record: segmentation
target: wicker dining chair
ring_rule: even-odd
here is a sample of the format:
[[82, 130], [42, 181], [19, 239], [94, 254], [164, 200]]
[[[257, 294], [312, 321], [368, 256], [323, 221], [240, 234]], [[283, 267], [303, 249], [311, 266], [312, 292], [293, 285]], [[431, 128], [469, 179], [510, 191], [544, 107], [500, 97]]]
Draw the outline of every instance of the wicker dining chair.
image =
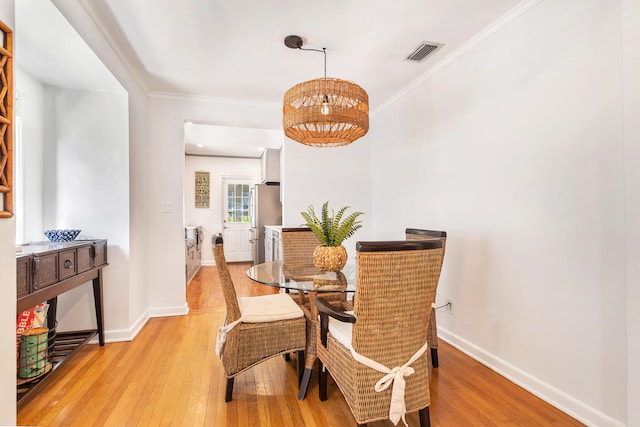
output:
[[[411, 228], [407, 228], [405, 231], [406, 240], [428, 239], [439, 238], [442, 242], [441, 256], [444, 259], [447, 235], [446, 231], [440, 231]], [[428, 338], [431, 356], [432, 366], [437, 369], [439, 365], [438, 353], [437, 351], [438, 347], [437, 322], [436, 319], [436, 311], [435, 307], [432, 307], [432, 314], [430, 320], [428, 331]]]
[[301, 227], [297, 228], [283, 228], [281, 233], [283, 266], [285, 270], [290, 269], [301, 271], [308, 269], [312, 272], [315, 269], [313, 261], [313, 253], [316, 247], [320, 245], [318, 237], [307, 227]]
[[[318, 237], [307, 227], [300, 227], [296, 228], [284, 227], [281, 232], [282, 254], [283, 270], [286, 276], [290, 271], [294, 271], [298, 274], [304, 274], [307, 270], [309, 274], [315, 274], [317, 270], [314, 265], [313, 258], [313, 253], [316, 247], [320, 245]], [[297, 296], [300, 304], [308, 303], [308, 299], [306, 299], [304, 293], [299, 293]]]
[[[313, 262], [313, 254], [315, 249], [320, 243], [318, 238], [307, 226], [297, 228], [283, 228], [281, 233], [283, 269], [286, 277], [291, 272], [302, 276], [306, 274], [313, 275], [319, 273]], [[309, 296], [300, 291], [295, 297], [299, 303], [306, 319], [307, 337], [305, 352], [304, 370], [299, 378], [300, 384], [298, 399], [303, 400], [306, 396], [316, 358], [316, 344], [317, 310], [311, 305]], [[346, 293], [341, 292], [333, 294], [325, 294], [324, 298], [339, 307], [343, 307], [342, 302], [346, 302]]]
[[[419, 411], [421, 426], [428, 426], [430, 399], [427, 348], [427, 328], [441, 268], [441, 240], [428, 240], [381, 242], [358, 242], [356, 260], [358, 272], [355, 294], [353, 314], [337, 311], [319, 297], [316, 302], [320, 315], [317, 349], [320, 366], [319, 392], [321, 401], [327, 399], [327, 373], [330, 373], [348, 404], [358, 425], [389, 418], [395, 424], [405, 417], [405, 413]], [[404, 393], [400, 390], [405, 380]]]
[[[225, 325], [218, 330], [217, 348], [227, 379], [225, 395], [225, 402], [232, 400], [234, 378], [239, 374], [263, 361], [272, 357], [296, 351], [298, 355], [298, 361], [302, 360], [306, 342], [306, 323], [304, 315], [299, 306], [287, 294], [274, 294], [250, 297], [237, 297], [234, 285], [229, 271], [224, 253], [223, 240], [221, 236], [216, 236], [213, 252], [226, 304], [226, 314]], [[299, 377], [302, 367], [300, 362], [298, 365]]]

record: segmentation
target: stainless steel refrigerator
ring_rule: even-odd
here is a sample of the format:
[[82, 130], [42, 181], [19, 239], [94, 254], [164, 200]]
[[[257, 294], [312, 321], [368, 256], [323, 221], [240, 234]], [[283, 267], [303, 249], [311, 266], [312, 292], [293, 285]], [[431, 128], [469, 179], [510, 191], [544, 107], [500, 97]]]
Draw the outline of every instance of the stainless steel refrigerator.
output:
[[282, 206], [280, 200], [280, 185], [257, 184], [250, 189], [249, 209], [251, 221], [250, 246], [253, 257], [254, 265], [265, 261], [264, 225], [282, 225]]

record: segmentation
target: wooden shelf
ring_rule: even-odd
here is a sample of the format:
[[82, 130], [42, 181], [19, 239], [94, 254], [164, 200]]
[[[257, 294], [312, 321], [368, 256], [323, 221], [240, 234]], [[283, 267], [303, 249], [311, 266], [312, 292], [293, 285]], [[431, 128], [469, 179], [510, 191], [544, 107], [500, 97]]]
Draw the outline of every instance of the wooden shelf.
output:
[[98, 329], [75, 331], [57, 333], [55, 337], [55, 343], [49, 353], [48, 359], [51, 364], [51, 370], [47, 373], [37, 377], [32, 380], [28, 380], [19, 379], [17, 387], [17, 395], [18, 407], [27, 400], [26, 397], [32, 392], [38, 389], [40, 385], [44, 383], [55, 374], [57, 369], [76, 352], [79, 348], [85, 344], [92, 338], [98, 334]]

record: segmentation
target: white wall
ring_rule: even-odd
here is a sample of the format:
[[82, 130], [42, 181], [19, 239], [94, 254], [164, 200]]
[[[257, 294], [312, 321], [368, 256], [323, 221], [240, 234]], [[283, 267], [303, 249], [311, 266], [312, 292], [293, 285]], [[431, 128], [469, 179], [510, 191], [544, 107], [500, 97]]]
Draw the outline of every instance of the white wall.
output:
[[128, 229], [130, 248], [128, 279], [129, 287], [123, 291], [121, 298], [128, 300], [128, 313], [126, 317], [129, 324], [126, 329], [106, 330], [106, 336], [115, 339], [132, 339], [150, 316], [149, 294], [154, 291], [149, 284], [149, 270], [155, 267], [150, 262], [151, 257], [148, 247], [148, 234], [153, 231], [149, 225], [147, 208], [148, 204], [148, 188], [157, 184], [149, 178], [150, 174], [149, 170], [153, 155], [158, 150], [158, 146], [149, 136], [149, 110], [148, 101], [144, 87], [138, 79], [131, 74], [127, 66], [96, 27], [97, 23], [78, 2], [53, 0], [54, 4], [77, 31], [128, 93], [129, 159], [128, 171], [129, 175], [129, 225]]
[[640, 181], [640, 120], [640, 77], [640, 17], [640, 0], [623, 0], [623, 79], [624, 113], [624, 148], [626, 220], [627, 272], [627, 293], [626, 297], [627, 321], [627, 385], [627, 410], [628, 414], [627, 425], [632, 426], [640, 425], [640, 353], [640, 284], [640, 265], [637, 261], [640, 257], [640, 190], [637, 185]]
[[373, 171], [388, 170], [383, 174], [373, 174], [375, 236], [401, 236], [405, 226], [446, 230], [450, 234], [437, 300], [453, 299], [455, 315], [438, 315], [441, 336], [590, 425], [623, 425], [626, 421], [625, 248], [621, 68], [621, 10], [619, 1], [573, 2], [544, 1], [455, 58], [374, 117], [375, 122], [386, 123], [372, 132]]
[[371, 198], [371, 138], [367, 135], [347, 146], [328, 149], [305, 146], [286, 137], [283, 148], [283, 160], [281, 182], [283, 193], [283, 227], [299, 227], [305, 222], [300, 213], [312, 205], [318, 214], [324, 202], [329, 200], [329, 208], [336, 210], [349, 205], [348, 214], [359, 210], [365, 214], [360, 217], [364, 226], [352, 237], [344, 242], [349, 258], [354, 259], [356, 242], [370, 240], [373, 232], [373, 212]]
[[20, 116], [22, 120], [22, 132], [23, 158], [26, 164], [16, 165], [15, 174], [22, 173], [24, 190], [23, 194], [24, 242], [40, 241], [45, 239], [42, 233], [45, 229], [43, 222], [43, 197], [44, 144], [45, 86], [28, 74], [14, 67], [14, 84], [16, 97], [19, 93], [20, 98], [16, 100], [15, 114]]
[[[108, 256], [109, 266], [104, 269], [104, 307], [105, 329], [109, 331], [128, 328], [130, 324], [128, 300], [120, 297], [129, 290], [129, 191], [128, 120], [127, 95], [122, 93], [90, 92], [52, 87], [46, 87], [46, 143], [44, 221], [46, 228], [74, 228], [83, 230], [77, 239], [108, 238]], [[59, 296], [58, 321], [60, 330], [85, 329], [95, 326], [92, 287], [88, 284]]]
[[[184, 186], [185, 226], [203, 226], [204, 240], [201, 259], [202, 265], [215, 265], [212, 249], [211, 240], [212, 236], [222, 232], [223, 210], [223, 200], [226, 196], [226, 190], [222, 188], [222, 180], [223, 176], [246, 177], [251, 177], [254, 183], [259, 182], [260, 174], [260, 159], [230, 158], [198, 156], [187, 155], [185, 159], [185, 175]], [[210, 209], [195, 208], [195, 192], [194, 179], [196, 171], [206, 171], [210, 173]]]

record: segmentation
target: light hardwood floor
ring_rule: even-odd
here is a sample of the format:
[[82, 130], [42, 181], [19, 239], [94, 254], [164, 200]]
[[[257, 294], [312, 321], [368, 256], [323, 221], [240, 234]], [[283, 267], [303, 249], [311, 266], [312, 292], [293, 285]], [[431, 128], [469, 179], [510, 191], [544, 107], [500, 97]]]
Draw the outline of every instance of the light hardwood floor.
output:
[[[355, 422], [347, 405], [334, 383], [329, 379], [328, 400], [322, 403], [318, 398], [317, 373], [313, 377], [306, 400], [298, 401], [294, 355], [288, 363], [281, 357], [273, 358], [236, 378], [232, 403], [224, 403], [225, 377], [220, 363], [214, 352], [216, 329], [223, 322], [225, 310], [215, 267], [203, 267], [188, 287], [187, 296], [190, 312], [185, 316], [150, 319], [135, 339], [130, 342], [86, 346], [56, 372], [56, 377], [18, 409], [18, 424], [37, 426], [327, 426], [355, 426]], [[432, 370], [431, 389], [431, 422], [433, 427], [486, 426], [578, 426], [583, 425], [445, 343], [441, 343], [439, 350], [440, 368]], [[230, 265], [239, 296], [272, 293], [275, 289], [253, 284], [245, 275], [248, 263]], [[409, 414], [407, 420], [411, 426], [419, 426], [417, 414]], [[390, 421], [369, 424], [373, 426], [393, 426]]]

